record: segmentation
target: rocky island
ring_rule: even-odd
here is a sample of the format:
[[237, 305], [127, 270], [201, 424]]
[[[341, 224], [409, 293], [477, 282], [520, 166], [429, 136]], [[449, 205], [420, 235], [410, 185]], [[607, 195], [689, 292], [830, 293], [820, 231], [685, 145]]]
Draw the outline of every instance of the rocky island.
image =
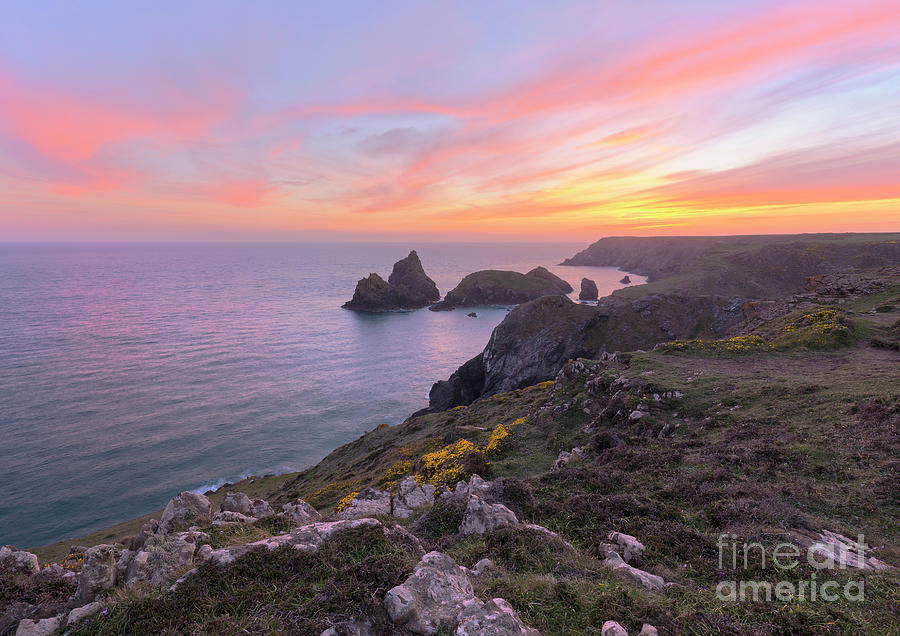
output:
[[438, 303], [429, 308], [434, 311], [451, 310], [458, 307], [467, 307], [489, 305], [511, 305], [520, 304], [543, 296], [565, 294], [573, 291], [571, 285], [543, 267], [538, 267], [525, 274], [513, 271], [495, 270], [483, 270], [468, 275]]
[[[842, 237], [778, 237], [727, 246], [727, 261], [753, 263], [774, 248], [781, 268], [764, 275], [752, 270], [723, 288], [716, 287], [724, 240], [698, 239], [695, 264], [585, 305], [551, 293], [522, 303], [497, 326], [484, 350], [432, 389], [431, 407], [394, 426], [378, 426], [302, 472], [244, 480], [219, 492], [177, 494], [165, 509], [78, 540], [28, 550], [0, 547], [0, 633], [85, 635], [119, 633], [281, 633], [322, 635], [439, 634], [513, 636], [593, 633], [608, 636], [696, 633], [747, 634], [894, 634], [900, 544], [896, 477], [900, 422], [900, 234]], [[762, 561], [786, 546], [800, 556], [794, 568], [778, 571], [777, 599]], [[809, 598], [809, 588], [832, 581], [839, 599]], [[732, 598], [742, 580], [773, 600]], [[645, 271], [669, 268], [670, 255], [643, 261]], [[653, 251], [635, 239], [626, 255]], [[817, 257], [824, 248], [846, 256], [823, 261]], [[737, 562], [721, 561], [724, 536], [726, 555], [734, 548]]]
[[347, 309], [366, 312], [382, 312], [423, 308], [440, 299], [440, 294], [433, 280], [426, 274], [416, 251], [412, 250], [408, 256], [394, 264], [392, 272], [387, 282], [376, 273], [372, 273], [358, 282], [352, 299], [342, 306]]

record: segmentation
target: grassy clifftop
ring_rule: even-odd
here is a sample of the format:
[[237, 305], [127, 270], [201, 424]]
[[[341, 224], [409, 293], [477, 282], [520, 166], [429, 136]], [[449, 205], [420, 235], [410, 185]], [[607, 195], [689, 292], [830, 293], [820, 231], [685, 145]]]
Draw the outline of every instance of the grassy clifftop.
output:
[[648, 276], [648, 284], [628, 287], [615, 293], [626, 298], [635, 298], [654, 293], [709, 293], [757, 298], [779, 297], [796, 289], [808, 277], [856, 269], [894, 265], [900, 261], [900, 233], [878, 234], [817, 234], [757, 236], [699, 237], [610, 237], [602, 239], [562, 263], [568, 265], [616, 266], [624, 270]]

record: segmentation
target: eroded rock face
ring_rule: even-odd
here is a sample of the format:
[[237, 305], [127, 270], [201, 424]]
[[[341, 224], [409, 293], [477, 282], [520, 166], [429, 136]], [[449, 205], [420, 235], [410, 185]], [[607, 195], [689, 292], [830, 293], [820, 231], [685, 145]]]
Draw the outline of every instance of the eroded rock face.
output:
[[0, 548], [0, 571], [10, 572], [16, 574], [21, 574], [28, 575], [37, 574], [40, 570], [38, 557], [34, 554], [23, 550], [18, 550], [15, 546], [6, 545]]
[[303, 525], [321, 520], [321, 515], [312, 506], [302, 499], [297, 499], [282, 506], [282, 513], [298, 525]]
[[390, 492], [374, 488], [366, 488], [357, 495], [338, 515], [343, 519], [356, 519], [364, 517], [369, 517], [377, 515], [390, 515], [392, 511], [392, 498]]
[[518, 520], [515, 514], [508, 508], [502, 504], [490, 504], [479, 496], [471, 495], [459, 530], [463, 535], [489, 533], [501, 527], [518, 524]]
[[347, 309], [368, 312], [379, 312], [422, 308], [439, 299], [440, 295], [435, 283], [425, 273], [417, 254], [413, 249], [407, 257], [396, 262], [387, 282], [376, 273], [370, 273], [368, 277], [359, 280], [352, 299], [342, 306]]
[[440, 299], [440, 294], [434, 281], [426, 274], [416, 251], [412, 250], [408, 256], [394, 264], [392, 272], [388, 278], [388, 282], [402, 291], [406, 295], [405, 301], [409, 304], [417, 305], [423, 307]]
[[581, 286], [579, 295], [579, 299], [593, 301], [598, 299], [599, 295], [598, 289], [596, 283], [591, 279], [583, 278], [581, 282]]
[[430, 484], [418, 485], [413, 476], [408, 476], [400, 483], [398, 494], [394, 497], [392, 514], [396, 517], [403, 518], [408, 518], [413, 513], [414, 509], [424, 506], [431, 506], [434, 502], [435, 485]]
[[192, 526], [209, 526], [212, 520], [212, 507], [208, 498], [200, 494], [185, 491], [179, 494], [168, 503], [159, 522], [158, 533], [163, 534], [187, 529]]
[[115, 546], [107, 544], [101, 544], [87, 549], [84, 554], [76, 595], [76, 603], [83, 605], [93, 601], [98, 594], [113, 587], [117, 580], [117, 567], [118, 553]]

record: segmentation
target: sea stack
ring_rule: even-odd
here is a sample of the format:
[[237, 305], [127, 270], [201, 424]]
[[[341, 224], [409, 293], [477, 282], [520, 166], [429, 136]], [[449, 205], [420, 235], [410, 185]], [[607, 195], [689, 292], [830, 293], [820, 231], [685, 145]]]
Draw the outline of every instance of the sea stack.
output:
[[625, 275], [619, 282], [626, 285], [631, 284], [632, 281], [628, 275]]
[[407, 257], [395, 263], [392, 272], [387, 282], [376, 273], [370, 273], [368, 277], [359, 280], [352, 299], [342, 306], [347, 309], [373, 313], [389, 311], [417, 309], [427, 306], [440, 298], [440, 294], [433, 280], [426, 275], [416, 251], [412, 250]]
[[598, 289], [596, 284], [593, 280], [586, 278], [582, 278], [581, 287], [579, 295], [579, 299], [592, 301], [598, 299]]

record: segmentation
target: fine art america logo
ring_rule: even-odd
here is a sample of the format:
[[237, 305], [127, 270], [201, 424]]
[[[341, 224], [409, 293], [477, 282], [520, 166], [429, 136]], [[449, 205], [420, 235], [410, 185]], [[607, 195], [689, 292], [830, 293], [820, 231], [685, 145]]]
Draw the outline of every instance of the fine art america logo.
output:
[[[822, 600], [832, 602], [843, 600], [861, 602], [865, 600], [864, 580], [850, 580], [843, 583], [830, 577], [835, 571], [858, 567], [865, 563], [867, 546], [863, 535], [859, 535], [857, 541], [839, 545], [818, 542], [805, 547], [789, 542], [781, 543], [769, 550], [760, 543], [738, 542], [736, 535], [721, 534], [717, 542], [720, 574], [726, 576], [725, 571], [730, 570], [738, 576], [734, 579], [720, 581], [716, 587], [716, 597], [722, 601], [764, 601], [797, 602]], [[771, 580], [742, 580], [739, 575], [742, 569], [745, 573], [752, 568], [756, 571], [773, 569], [778, 575], [789, 577], [794, 573], [793, 579]], [[798, 577], [797, 568], [803, 568], [805, 563], [813, 569], [807, 578]]]

